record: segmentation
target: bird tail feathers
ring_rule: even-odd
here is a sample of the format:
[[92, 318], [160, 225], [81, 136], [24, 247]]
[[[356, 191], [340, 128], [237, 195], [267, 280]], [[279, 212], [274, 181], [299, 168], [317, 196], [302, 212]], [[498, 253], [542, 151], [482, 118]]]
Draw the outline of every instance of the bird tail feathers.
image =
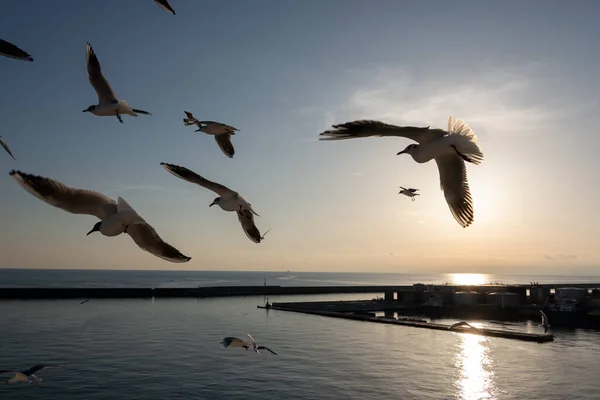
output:
[[449, 135], [454, 136], [456, 146], [459, 152], [468, 158], [469, 161], [475, 164], [480, 164], [483, 160], [483, 154], [481, 149], [477, 143], [477, 136], [467, 123], [461, 120], [455, 120], [453, 116], [450, 116], [448, 126]]

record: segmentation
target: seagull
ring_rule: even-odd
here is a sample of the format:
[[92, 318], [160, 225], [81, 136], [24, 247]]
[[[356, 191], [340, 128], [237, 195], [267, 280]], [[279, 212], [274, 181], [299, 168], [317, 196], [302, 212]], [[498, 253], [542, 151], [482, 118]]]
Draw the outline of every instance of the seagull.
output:
[[86, 59], [88, 75], [89, 80], [97, 93], [98, 97], [98, 104], [90, 106], [82, 112], [90, 112], [98, 116], [116, 116], [121, 123], [124, 123], [120, 114], [124, 114], [136, 117], [140, 114], [151, 115], [149, 112], [131, 108], [125, 100], [118, 100], [110, 85], [102, 73], [101, 67], [97, 57], [90, 43], [86, 44]]
[[260, 353], [259, 350], [263, 349], [268, 351], [275, 355], [277, 355], [277, 353], [265, 346], [258, 346], [254, 338], [248, 333], [247, 335], [251, 338], [253, 345], [253, 349], [256, 353]]
[[200, 131], [210, 135], [214, 135], [216, 142], [224, 154], [230, 158], [234, 158], [235, 150], [231, 142], [231, 135], [233, 135], [239, 130], [226, 124], [210, 121], [198, 121], [191, 112], [184, 111], [187, 116], [184, 120], [184, 126], [196, 125], [200, 128], [194, 132], [198, 132]]
[[254, 222], [254, 215], [259, 216], [252, 208], [251, 204], [246, 201], [243, 197], [236, 192], [220, 184], [211, 181], [184, 167], [172, 164], [162, 162], [159, 164], [170, 173], [186, 181], [197, 184], [213, 191], [220, 195], [208, 206], [218, 205], [225, 211], [236, 211], [238, 219], [245, 233], [250, 240], [256, 243], [260, 243], [264, 238], [260, 233]]
[[30, 384], [38, 384], [42, 382], [42, 379], [37, 377], [35, 374], [38, 371], [47, 368], [55, 367], [57, 366], [50, 365], [38, 364], [27, 370], [19, 372], [10, 370], [0, 370], [0, 374], [10, 373], [14, 373], [15, 375], [14, 377], [4, 382], [6, 383], [27, 382]]
[[410, 154], [416, 163], [425, 163], [434, 159], [438, 165], [441, 187], [451, 212], [458, 223], [464, 228], [472, 224], [474, 217], [472, 200], [466, 173], [465, 161], [475, 164], [480, 164], [483, 160], [483, 154], [477, 143], [477, 137], [471, 128], [462, 120], [455, 121], [454, 117], [450, 116], [447, 131], [428, 127], [397, 126], [371, 120], [360, 120], [333, 126], [334, 130], [323, 131], [320, 140], [339, 140], [368, 137], [398, 136], [414, 140], [419, 144], [410, 144], [402, 151], [396, 154]]
[[87, 214], [95, 216], [101, 220], [87, 234], [99, 232], [106, 236], [116, 236], [122, 233], [127, 233], [140, 248], [166, 261], [177, 263], [184, 263], [191, 259], [169, 244], [163, 241], [154, 228], [141, 217], [135, 211], [123, 198], [119, 197], [117, 202], [100, 193], [93, 191], [69, 187], [55, 180], [22, 172], [12, 169], [9, 174], [16, 180], [18, 184], [31, 194], [49, 204], [74, 214]]
[[550, 326], [548, 322], [549, 322], [547, 315], [541, 310], [540, 311], [542, 323], [541, 321], [541, 325], [544, 329], [544, 332], [545, 334]]
[[2, 138], [0, 135], [0, 144], [13, 159], [16, 160], [16, 158], [15, 157], [6, 143]]
[[420, 189], [407, 188], [409, 189], [400, 186], [400, 189], [403, 189], [397, 194], [403, 194], [409, 197], [411, 197], [411, 200], [414, 201], [416, 196], [421, 195], [417, 193], [416, 192]]
[[169, 4], [167, 0], [154, 0], [160, 7], [173, 14], [174, 16], [175, 14], [175, 12]]
[[80, 304], [83, 304], [91, 300], [89, 299], [87, 299], [82, 301], [81, 300]]
[[0, 54], [10, 58], [26, 61], [33, 62], [33, 58], [26, 52], [11, 43], [4, 40], [0, 39]]
[[461, 321], [453, 324], [448, 327], [449, 330], [454, 330], [459, 327], [467, 327], [474, 330], [479, 332], [488, 342], [487, 337], [484, 332], [480, 329], [472, 325], [465, 321]]

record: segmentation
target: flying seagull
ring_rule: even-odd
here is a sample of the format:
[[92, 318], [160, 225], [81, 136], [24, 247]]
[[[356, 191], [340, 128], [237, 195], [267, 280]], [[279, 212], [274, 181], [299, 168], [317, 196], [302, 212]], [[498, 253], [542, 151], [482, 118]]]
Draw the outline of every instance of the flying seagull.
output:
[[265, 346], [258, 346], [257, 343], [253, 337], [248, 333], [247, 335], [251, 338], [253, 346], [253, 350], [257, 353], [259, 353], [259, 350], [263, 349], [268, 351], [275, 355], [277, 355], [277, 353]]
[[116, 116], [121, 123], [123, 123], [121, 115], [124, 114], [136, 117], [140, 114], [151, 115], [149, 112], [131, 108], [125, 100], [118, 100], [112, 88], [102, 73], [101, 67], [97, 57], [90, 43], [86, 44], [86, 61], [89, 81], [97, 93], [98, 97], [98, 104], [90, 106], [82, 112], [90, 112], [98, 116]]
[[456, 330], [456, 328], [462, 327], [466, 327], [474, 330], [480, 333], [488, 342], [487, 337], [484, 332], [480, 329], [472, 325], [465, 321], [461, 321], [453, 324], [448, 327], [449, 330]]
[[42, 379], [37, 377], [35, 374], [38, 371], [47, 368], [55, 367], [57, 366], [50, 365], [38, 364], [27, 370], [19, 372], [10, 370], [0, 370], [0, 374], [10, 373], [14, 373], [15, 375], [14, 377], [4, 382], [6, 383], [25, 382], [31, 384], [38, 384], [42, 382]]
[[175, 12], [169, 4], [167, 0], [154, 0], [160, 7], [173, 14], [174, 16], [175, 14]]
[[415, 193], [419, 190], [418, 189], [408, 188], [409, 189], [400, 186], [401, 191], [397, 194], [403, 194], [409, 197], [411, 197], [412, 202], [413, 201], [415, 200], [415, 196], [419, 196], [421, 194]]
[[26, 61], [33, 62], [33, 58], [26, 52], [13, 44], [4, 40], [0, 39], [0, 54], [10, 58]]
[[396, 154], [410, 154], [417, 163], [425, 163], [433, 159], [436, 161], [439, 170], [441, 187], [451, 212], [458, 223], [463, 227], [471, 225], [474, 219], [474, 211], [466, 173], [465, 161], [475, 164], [480, 164], [483, 159], [483, 154], [477, 143], [477, 137], [471, 128], [462, 120], [456, 121], [451, 115], [448, 125], [448, 131], [441, 129], [430, 129], [430, 127], [395, 126], [372, 120], [360, 120], [332, 126], [336, 129], [322, 132], [320, 140], [340, 140], [376, 136], [374, 137], [396, 136], [411, 139], [419, 144], [409, 144], [403, 151]]
[[187, 116], [184, 120], [184, 126], [196, 125], [200, 128], [194, 132], [198, 132], [200, 131], [210, 135], [213, 135], [218, 145], [224, 154], [230, 158], [234, 158], [235, 150], [231, 142], [231, 135], [233, 135], [239, 130], [226, 124], [210, 121], [198, 121], [191, 112], [184, 111]]
[[541, 319], [541, 325], [544, 329], [544, 333], [546, 333], [547, 332], [549, 327], [550, 327], [548, 318], [546, 314], [541, 310], [540, 309]]
[[220, 184], [211, 181], [184, 167], [162, 162], [160, 164], [170, 173], [182, 179], [216, 192], [220, 197], [215, 198], [209, 206], [218, 205], [225, 211], [236, 211], [238, 219], [245, 233], [250, 240], [256, 243], [260, 243], [264, 238], [260, 233], [254, 222], [254, 215], [260, 216], [252, 208], [251, 204], [249, 203], [238, 193]]
[[2, 138], [0, 135], [0, 144], [13, 159], [16, 160], [16, 158], [15, 157], [6, 143]]
[[80, 304], [83, 304], [89, 301], [91, 299], [88, 299], [81, 301]]
[[74, 214], [87, 214], [95, 216], [101, 220], [87, 234], [94, 232], [99, 232], [106, 236], [116, 236], [122, 233], [127, 233], [140, 248], [164, 260], [176, 263], [184, 263], [191, 259], [169, 244], [163, 241], [154, 228], [143, 219], [123, 198], [119, 197], [117, 202], [100, 193], [93, 191], [69, 187], [55, 180], [18, 171], [12, 169], [9, 174], [16, 180], [18, 184], [31, 194], [49, 204]]

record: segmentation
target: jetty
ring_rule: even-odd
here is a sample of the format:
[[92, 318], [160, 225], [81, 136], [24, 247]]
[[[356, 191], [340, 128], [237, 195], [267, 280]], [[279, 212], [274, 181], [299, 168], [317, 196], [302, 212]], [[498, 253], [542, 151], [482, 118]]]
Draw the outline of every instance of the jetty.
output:
[[550, 334], [539, 334], [529, 333], [507, 330], [484, 328], [477, 330], [462, 326], [451, 329], [449, 325], [406, 319], [398, 319], [391, 317], [379, 317], [375, 316], [370, 313], [360, 314], [329, 311], [311, 310], [285, 306], [284, 303], [275, 304], [266, 306], [257, 306], [257, 308], [295, 312], [316, 315], [327, 317], [347, 319], [356, 321], [380, 323], [405, 326], [417, 328], [456, 332], [517, 340], [542, 343], [554, 341], [554, 335]]

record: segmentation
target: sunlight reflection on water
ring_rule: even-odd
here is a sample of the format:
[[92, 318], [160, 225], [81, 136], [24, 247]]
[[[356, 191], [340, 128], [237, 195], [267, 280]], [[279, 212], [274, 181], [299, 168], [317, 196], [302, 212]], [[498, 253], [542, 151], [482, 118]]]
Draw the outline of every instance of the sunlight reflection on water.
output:
[[492, 400], [497, 399], [495, 392], [497, 392], [494, 380], [494, 375], [491, 371], [491, 358], [489, 354], [490, 349], [485, 337], [477, 335], [465, 334], [459, 335], [460, 349], [456, 356], [456, 367], [460, 372], [457, 384], [459, 389], [460, 399], [469, 400], [475, 400], [488, 399]]

